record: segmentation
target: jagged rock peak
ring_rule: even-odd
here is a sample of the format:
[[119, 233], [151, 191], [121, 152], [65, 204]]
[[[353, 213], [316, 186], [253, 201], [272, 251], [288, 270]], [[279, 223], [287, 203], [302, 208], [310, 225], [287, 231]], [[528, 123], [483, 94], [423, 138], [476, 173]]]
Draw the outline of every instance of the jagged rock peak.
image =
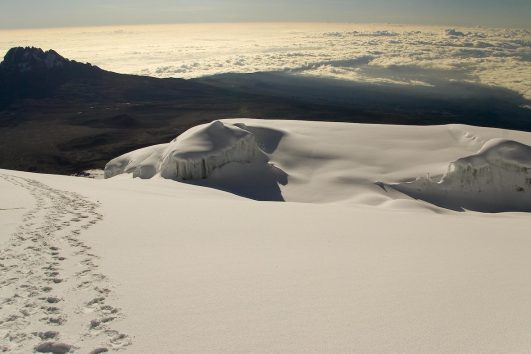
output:
[[51, 69], [64, 67], [69, 61], [53, 50], [43, 51], [42, 49], [33, 47], [16, 47], [10, 49], [6, 54], [1, 65], [9, 67], [16, 67], [19, 71], [23, 72], [46, 69]]

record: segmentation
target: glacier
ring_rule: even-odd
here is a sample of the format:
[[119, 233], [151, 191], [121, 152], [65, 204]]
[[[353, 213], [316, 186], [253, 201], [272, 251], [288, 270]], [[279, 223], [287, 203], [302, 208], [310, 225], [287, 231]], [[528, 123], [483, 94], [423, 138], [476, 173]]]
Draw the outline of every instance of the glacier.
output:
[[105, 167], [104, 174], [106, 179], [125, 173], [132, 173], [135, 178], [148, 179], [160, 174], [162, 178], [178, 180], [192, 180], [208, 178], [215, 170], [231, 163], [249, 163], [255, 161], [267, 161], [267, 156], [258, 146], [254, 134], [245, 129], [245, 125], [240, 124], [236, 125], [214, 121], [214, 122], [192, 128], [168, 143], [140, 149], [120, 156], [110, 161]]
[[[323, 172], [327, 177], [312, 189], [312, 196], [318, 195], [322, 198], [342, 198], [342, 193], [327, 193], [330, 189], [351, 193], [359, 189], [357, 183], [364, 179], [367, 184], [379, 186], [385, 191], [370, 203], [380, 203], [388, 199], [417, 199], [446, 209], [488, 212], [531, 211], [531, 147], [528, 139], [523, 141], [498, 139], [500, 133], [493, 130], [486, 133], [471, 132], [476, 128], [457, 126], [442, 126], [437, 128], [442, 133], [447, 133], [453, 140], [441, 140], [433, 156], [423, 156], [424, 160], [409, 161], [410, 166], [391, 176], [383, 170], [378, 176], [365, 172], [359, 167], [366, 163], [372, 169], [378, 168], [379, 160], [396, 161], [396, 153], [390, 149], [405, 149], [384, 139], [379, 144], [387, 144], [385, 152], [363, 154], [352, 159], [342, 150], [354, 136], [361, 140], [367, 127], [355, 125], [356, 129], [342, 135], [343, 143], [335, 139], [331, 146], [322, 143], [315, 131], [295, 133], [289, 129], [276, 129], [273, 123], [245, 124], [240, 120], [222, 120], [192, 128], [168, 143], [134, 151], [111, 160], [105, 168], [105, 178], [124, 174], [143, 179], [158, 177], [181, 181], [195, 185], [213, 188], [255, 200], [284, 201], [286, 196], [294, 200], [293, 194], [287, 185], [305, 185], [306, 181], [318, 171], [327, 171], [333, 161], [345, 161], [347, 167], [336, 174], [329, 175]], [[353, 172], [360, 174], [358, 178], [344, 178]], [[298, 166], [305, 172], [292, 173], [294, 166]], [[301, 150], [299, 146], [305, 146], [308, 150]], [[363, 192], [359, 198], [367, 198]], [[420, 177], [428, 172], [432, 175]]]
[[531, 146], [516, 141], [500, 139], [491, 139], [485, 143], [477, 154], [461, 158], [449, 164], [447, 172], [440, 178], [427, 176], [418, 178], [412, 182], [392, 184], [388, 186], [415, 198], [425, 200], [438, 205], [455, 209], [469, 209], [479, 211], [495, 212], [512, 211], [531, 211]]

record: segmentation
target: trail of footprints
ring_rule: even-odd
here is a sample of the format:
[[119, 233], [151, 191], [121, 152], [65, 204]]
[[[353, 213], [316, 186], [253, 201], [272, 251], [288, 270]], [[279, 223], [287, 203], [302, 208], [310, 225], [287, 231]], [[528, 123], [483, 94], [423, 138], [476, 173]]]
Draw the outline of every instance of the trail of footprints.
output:
[[80, 235], [103, 218], [98, 212], [98, 205], [75, 193], [55, 189], [35, 180], [0, 174], [1, 178], [17, 186], [28, 190], [35, 199], [35, 206], [24, 215], [23, 222], [12, 236], [11, 240], [0, 252], [0, 352], [23, 352], [61, 353], [74, 352], [92, 346], [88, 351], [93, 354], [123, 349], [131, 343], [129, 336], [112, 329], [112, 322], [123, 316], [119, 310], [109, 304], [111, 293], [106, 276], [99, 272], [98, 258], [83, 241]]

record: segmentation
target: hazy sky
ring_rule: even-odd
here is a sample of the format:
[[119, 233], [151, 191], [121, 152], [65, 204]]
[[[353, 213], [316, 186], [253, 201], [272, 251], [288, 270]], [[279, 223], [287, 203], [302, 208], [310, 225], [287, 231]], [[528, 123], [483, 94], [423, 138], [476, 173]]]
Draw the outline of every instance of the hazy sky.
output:
[[301, 21], [376, 22], [455, 25], [471, 25], [531, 27], [531, 0], [341, 0], [154, 0], [0, 0], [0, 28], [21, 28], [137, 24], [195, 22], [243, 22], [266, 21]]

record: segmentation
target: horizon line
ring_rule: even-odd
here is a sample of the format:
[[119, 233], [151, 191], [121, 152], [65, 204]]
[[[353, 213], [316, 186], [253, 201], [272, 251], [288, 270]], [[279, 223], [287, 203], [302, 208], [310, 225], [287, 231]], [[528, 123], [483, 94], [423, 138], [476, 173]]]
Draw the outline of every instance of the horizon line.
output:
[[492, 26], [481, 24], [436, 23], [430, 24], [423, 23], [401, 22], [345, 21], [233, 21], [229, 22], [225, 21], [214, 21], [204, 22], [200, 21], [196, 22], [189, 22], [147, 23], [104, 24], [82, 25], [71, 25], [43, 27], [39, 26], [31, 27], [2, 27], [0, 24], [0, 31], [20, 31], [43, 30], [57, 30], [64, 29], [87, 28], [135, 27], [156, 26], [187, 25], [240, 25], [263, 24], [319, 24], [370, 25], [405, 26], [434, 27], [452, 27], [475, 28], [502, 29], [508, 29], [531, 30], [531, 26]]

